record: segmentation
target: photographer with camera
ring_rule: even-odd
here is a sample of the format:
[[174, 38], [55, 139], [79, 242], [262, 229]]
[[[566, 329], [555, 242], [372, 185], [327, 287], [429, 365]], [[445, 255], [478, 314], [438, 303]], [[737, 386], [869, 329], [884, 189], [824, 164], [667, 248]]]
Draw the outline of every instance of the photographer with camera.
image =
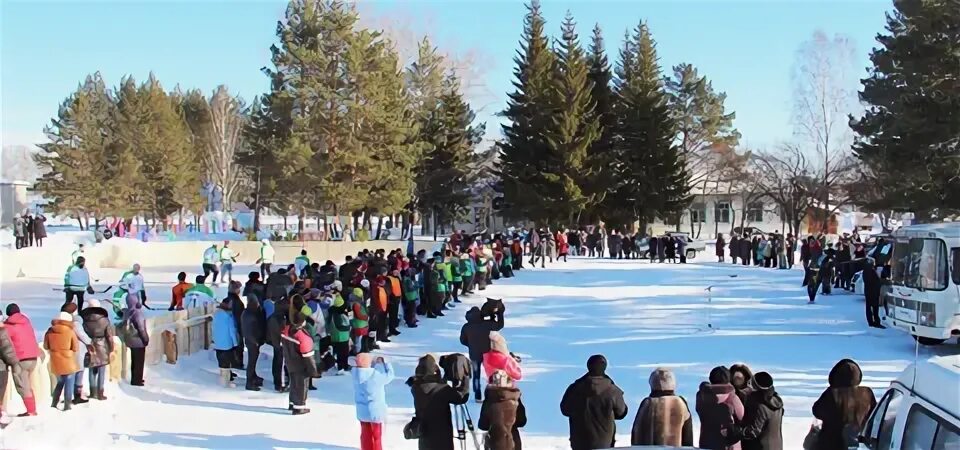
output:
[[413, 377], [408, 378], [406, 383], [410, 388], [414, 400], [415, 416], [407, 428], [416, 430], [410, 436], [417, 436], [420, 450], [454, 450], [454, 431], [450, 405], [463, 405], [468, 400], [468, 394], [448, 385], [441, 376], [440, 368], [434, 356], [428, 354], [420, 358]]
[[466, 314], [467, 323], [462, 326], [460, 337], [461, 344], [467, 347], [472, 367], [472, 385], [475, 399], [478, 403], [482, 401], [481, 367], [483, 362], [483, 355], [490, 351], [490, 333], [503, 329], [503, 307], [499, 308], [497, 314], [498, 320], [487, 320], [479, 307], [472, 307]]

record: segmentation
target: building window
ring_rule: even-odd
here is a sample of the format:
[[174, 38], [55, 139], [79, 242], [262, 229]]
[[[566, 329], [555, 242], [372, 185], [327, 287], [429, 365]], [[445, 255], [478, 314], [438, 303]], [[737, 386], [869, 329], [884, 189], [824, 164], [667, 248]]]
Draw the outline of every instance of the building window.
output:
[[713, 214], [716, 218], [718, 223], [730, 223], [730, 202], [717, 202], [717, 206]]
[[690, 223], [706, 223], [705, 205], [702, 203], [698, 203], [692, 205], [689, 211], [690, 213]]
[[749, 222], [763, 222], [763, 202], [753, 202], [748, 205], [748, 208], [746, 214], [746, 220]]

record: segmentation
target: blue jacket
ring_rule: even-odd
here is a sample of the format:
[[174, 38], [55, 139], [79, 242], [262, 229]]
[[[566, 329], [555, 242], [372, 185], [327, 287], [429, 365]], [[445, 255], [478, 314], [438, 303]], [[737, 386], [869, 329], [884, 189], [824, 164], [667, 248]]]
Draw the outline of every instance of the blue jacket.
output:
[[380, 364], [375, 362], [373, 368], [362, 368], [354, 367], [351, 372], [352, 373], [355, 396], [356, 416], [360, 422], [385, 423], [387, 416], [387, 406], [385, 398], [385, 386], [394, 379], [394, 372], [392, 366], [388, 363]]
[[262, 307], [264, 311], [266, 319], [272, 316], [274, 312], [275, 308], [275, 301], [268, 299], [262, 302]]
[[229, 311], [220, 309], [214, 314], [212, 323], [213, 329], [213, 348], [216, 350], [230, 350], [239, 345], [238, 336], [233, 314]]

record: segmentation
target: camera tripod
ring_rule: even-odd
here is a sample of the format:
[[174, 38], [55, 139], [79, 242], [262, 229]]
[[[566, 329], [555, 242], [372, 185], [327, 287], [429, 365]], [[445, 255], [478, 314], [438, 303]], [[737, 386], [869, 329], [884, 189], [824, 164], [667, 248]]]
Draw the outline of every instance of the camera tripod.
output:
[[454, 422], [457, 433], [456, 438], [460, 443], [460, 448], [463, 450], [467, 450], [467, 443], [466, 432], [469, 431], [472, 437], [475, 450], [481, 450], [481, 445], [478, 439], [471, 415], [466, 405], [454, 405]]

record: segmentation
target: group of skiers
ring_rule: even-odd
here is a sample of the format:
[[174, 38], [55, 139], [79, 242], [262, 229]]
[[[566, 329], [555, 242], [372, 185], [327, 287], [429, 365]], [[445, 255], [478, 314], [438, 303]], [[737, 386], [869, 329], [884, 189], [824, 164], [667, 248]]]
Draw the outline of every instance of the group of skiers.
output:
[[42, 247], [43, 241], [47, 236], [45, 224], [47, 219], [43, 214], [39, 213], [35, 216], [31, 213], [27, 213], [23, 215], [15, 214], [13, 220], [13, 232], [15, 240], [15, 248], [19, 249], [33, 246]]

